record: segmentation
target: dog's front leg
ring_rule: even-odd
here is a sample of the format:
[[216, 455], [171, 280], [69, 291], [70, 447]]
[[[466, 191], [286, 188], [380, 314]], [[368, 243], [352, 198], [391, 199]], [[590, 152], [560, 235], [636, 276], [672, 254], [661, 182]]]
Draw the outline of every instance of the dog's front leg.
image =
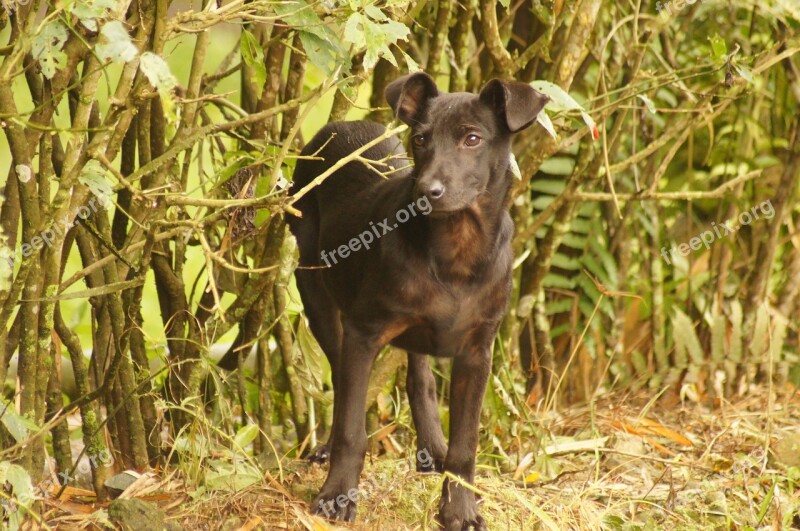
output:
[[330, 470], [321, 491], [312, 503], [312, 511], [331, 519], [354, 522], [356, 512], [356, 504], [359, 496], [358, 483], [367, 447], [367, 438], [365, 426], [366, 397], [370, 370], [381, 346], [379, 339], [373, 335], [365, 333], [352, 326], [344, 325], [342, 348], [338, 360], [336, 388], [334, 394], [334, 423], [331, 440]]
[[[478, 443], [481, 406], [491, 366], [491, 342], [489, 344], [475, 345], [461, 356], [454, 359], [451, 378], [450, 399], [450, 436], [448, 450], [443, 469], [472, 485], [474, 478], [476, 454]], [[487, 530], [486, 524], [478, 511], [475, 493], [454, 481], [445, 478], [438, 519], [447, 531], [460, 531], [465, 529]]]
[[408, 394], [412, 415], [417, 434], [417, 444], [416, 467], [419, 472], [442, 472], [444, 460], [447, 452], [447, 445], [443, 433], [438, 408], [436, 389], [436, 382], [428, 360], [428, 356], [409, 353], [406, 390]]

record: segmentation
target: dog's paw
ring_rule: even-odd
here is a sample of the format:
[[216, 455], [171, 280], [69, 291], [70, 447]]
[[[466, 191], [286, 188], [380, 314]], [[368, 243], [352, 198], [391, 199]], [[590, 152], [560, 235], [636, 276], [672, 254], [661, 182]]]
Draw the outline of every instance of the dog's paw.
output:
[[331, 495], [327, 495], [321, 492], [314, 500], [311, 505], [311, 512], [315, 514], [323, 516], [327, 519], [349, 522], [355, 522], [357, 504], [355, 500], [346, 494]]
[[309, 462], [318, 464], [322, 465], [328, 462], [330, 458], [330, 451], [329, 446], [326, 442], [326, 444], [321, 444], [316, 447], [307, 454], [306, 458]]
[[445, 484], [445, 490], [440, 505], [437, 520], [442, 528], [446, 531], [489, 531], [484, 519], [479, 513], [475, 493], [460, 486], [450, 483], [450, 495], [447, 494], [449, 485]]

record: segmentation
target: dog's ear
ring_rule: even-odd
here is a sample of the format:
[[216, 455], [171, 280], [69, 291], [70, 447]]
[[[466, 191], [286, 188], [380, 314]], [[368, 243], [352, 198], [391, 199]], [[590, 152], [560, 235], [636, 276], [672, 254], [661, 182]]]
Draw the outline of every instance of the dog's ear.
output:
[[439, 95], [438, 90], [432, 78], [425, 73], [420, 72], [404, 76], [394, 81], [387, 86], [385, 92], [385, 97], [392, 109], [395, 116], [405, 123], [411, 125], [416, 122], [425, 108], [428, 100]]
[[549, 97], [539, 92], [526, 83], [514, 81], [505, 81], [498, 79], [493, 79], [484, 86], [480, 93], [480, 99], [495, 110], [499, 116], [504, 122], [510, 132], [515, 133], [524, 129], [531, 125], [549, 100]]

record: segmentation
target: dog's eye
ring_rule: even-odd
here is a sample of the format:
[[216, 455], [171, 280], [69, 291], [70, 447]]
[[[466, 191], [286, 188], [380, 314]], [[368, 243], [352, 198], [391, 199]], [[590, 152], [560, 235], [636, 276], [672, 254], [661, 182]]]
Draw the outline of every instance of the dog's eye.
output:
[[423, 147], [425, 143], [425, 137], [422, 135], [418, 134], [413, 136], [412, 139], [413, 144], [417, 147]]
[[464, 142], [465, 146], [470, 147], [475, 147], [479, 145], [481, 141], [481, 137], [475, 134], [468, 134], [464, 140]]

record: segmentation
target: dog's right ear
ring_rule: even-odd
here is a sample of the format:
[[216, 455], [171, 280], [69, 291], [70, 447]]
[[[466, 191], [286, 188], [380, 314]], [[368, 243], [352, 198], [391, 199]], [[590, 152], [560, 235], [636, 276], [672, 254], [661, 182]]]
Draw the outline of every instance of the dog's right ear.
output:
[[389, 84], [385, 91], [385, 97], [392, 109], [395, 116], [406, 124], [411, 125], [419, 121], [421, 113], [425, 110], [428, 100], [439, 95], [438, 90], [432, 78], [425, 73], [419, 72], [401, 77]]
[[480, 93], [480, 99], [494, 110], [503, 121], [511, 133], [515, 133], [532, 125], [550, 98], [534, 89], [529, 84], [515, 81], [506, 81], [498, 79], [493, 79], [486, 84]]

